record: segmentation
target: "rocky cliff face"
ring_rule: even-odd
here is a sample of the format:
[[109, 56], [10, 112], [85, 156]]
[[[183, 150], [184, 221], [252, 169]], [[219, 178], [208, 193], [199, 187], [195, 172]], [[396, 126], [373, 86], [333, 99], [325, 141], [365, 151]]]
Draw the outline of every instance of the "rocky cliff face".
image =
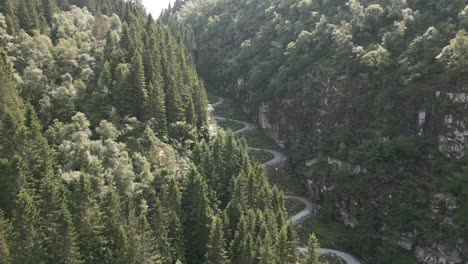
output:
[[[310, 197], [319, 204], [323, 205], [326, 196], [336, 197], [331, 208], [335, 219], [340, 222], [349, 229], [358, 230], [361, 228], [368, 228], [368, 223], [364, 216], [370, 212], [375, 212], [379, 219], [375, 225], [379, 226], [378, 234], [382, 239], [388, 241], [413, 254], [421, 263], [430, 264], [466, 264], [468, 260], [468, 244], [462, 234], [457, 234], [449, 239], [435, 243], [427, 244], [423, 242], [426, 235], [417, 230], [400, 232], [395, 235], [391, 227], [393, 219], [391, 214], [391, 210], [386, 203], [377, 201], [370, 202], [364, 197], [361, 198], [341, 193], [334, 184], [327, 182], [326, 177], [316, 178], [307, 181], [307, 187]], [[443, 232], [451, 227], [456, 227], [454, 223], [454, 213], [459, 209], [455, 197], [448, 193], [439, 193], [431, 197], [428, 207], [431, 212], [428, 216], [429, 220], [434, 227], [433, 232]], [[387, 200], [392, 200], [394, 194], [386, 192], [380, 195]], [[338, 165], [333, 166], [349, 166], [346, 164]]]
[[[361, 130], [366, 126], [374, 127], [382, 125], [386, 121], [373, 119], [372, 112], [367, 116], [354, 116], [349, 103], [353, 96], [347, 92], [346, 85], [358, 85], [359, 81], [350, 81], [344, 75], [325, 79], [317, 73], [308, 73], [306, 77], [310, 80], [321, 80], [314, 94], [302, 94], [303, 98], [272, 98], [255, 103], [249, 98], [241, 98], [243, 81], [238, 81], [232, 90], [245, 105], [245, 109], [257, 122], [280, 146], [302, 150], [306, 142], [311, 142], [309, 151], [305, 151], [303, 166], [310, 169], [319, 166], [326, 166], [330, 168], [345, 170], [350, 177], [372, 177], [366, 166], [345, 158], [336, 149], [327, 153], [319, 152], [317, 142], [344, 130]], [[401, 190], [398, 184], [383, 188], [377, 185], [371, 187], [369, 194], [362, 196], [344, 192], [334, 182], [329, 180], [327, 175], [309, 175], [307, 183], [310, 197], [322, 206], [326, 197], [332, 197], [331, 212], [335, 219], [351, 229], [360, 229], [363, 225], [367, 225], [369, 220], [361, 219], [371, 211], [375, 214], [372, 219], [379, 228], [375, 231], [381, 238], [389, 241], [413, 254], [421, 263], [432, 264], [457, 264], [468, 263], [468, 245], [461, 233], [449, 239], [442, 239], [430, 244], [424, 243], [426, 235], [419, 230], [410, 230], [400, 231], [392, 225], [393, 218], [392, 199], [405, 197], [410, 204], [412, 197], [398, 194]], [[464, 156], [465, 141], [468, 134], [468, 94], [438, 91], [429, 98], [430, 105], [416, 106], [419, 110], [409, 114], [394, 113], [397, 118], [404, 117], [410, 120], [402, 123], [400, 131], [391, 131], [390, 135], [385, 133], [385, 129], [377, 129], [372, 133], [366, 134], [367, 138], [379, 142], [386, 142], [401, 134], [423, 137], [433, 137], [437, 139], [439, 151], [449, 158], [460, 159]], [[428, 213], [422, 221], [429, 223], [434, 227], [434, 232], [445, 232], [446, 228], [456, 228], [453, 219], [454, 212], [458, 209], [455, 197], [449, 193], [438, 193], [424, 201], [417, 201], [416, 207], [423, 207]], [[297, 103], [306, 100], [317, 102], [314, 109], [302, 109]], [[402, 174], [407, 173], [407, 165], [395, 164], [395, 172]], [[334, 152], [341, 158], [333, 157]]]

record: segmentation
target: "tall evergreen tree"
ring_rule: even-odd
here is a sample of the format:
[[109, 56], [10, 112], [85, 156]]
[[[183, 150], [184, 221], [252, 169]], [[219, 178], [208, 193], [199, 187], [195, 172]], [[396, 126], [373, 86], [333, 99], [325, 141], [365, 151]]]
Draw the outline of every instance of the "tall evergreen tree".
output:
[[40, 262], [44, 259], [43, 254], [42, 242], [44, 238], [43, 230], [40, 227], [40, 216], [36, 200], [32, 191], [25, 188], [22, 188], [19, 193], [16, 203], [13, 224], [15, 231], [14, 242], [11, 249], [12, 255], [12, 262], [20, 264], [31, 264]]
[[0, 264], [6, 264], [11, 263], [10, 254], [10, 246], [12, 235], [12, 229], [11, 225], [7, 219], [6, 220], [3, 213], [0, 209]]
[[159, 253], [156, 246], [154, 237], [151, 233], [150, 227], [148, 222], [146, 218], [144, 209], [139, 209], [142, 211], [138, 215], [133, 207], [132, 202], [129, 202], [130, 206], [127, 226], [129, 242], [131, 246], [129, 252], [129, 263], [140, 263], [157, 264], [162, 263], [160, 257]]
[[70, 202], [71, 204], [75, 227], [78, 231], [78, 241], [79, 249], [85, 263], [100, 263], [105, 262], [107, 252], [107, 241], [104, 235], [103, 217], [97, 201], [93, 192], [89, 178], [85, 175], [81, 175]]
[[145, 71], [142, 60], [141, 54], [138, 52], [134, 55], [131, 67], [131, 73], [130, 77], [129, 90], [127, 94], [127, 99], [129, 102], [131, 109], [130, 115], [136, 117], [140, 120], [143, 116], [143, 111], [144, 107], [147, 103], [148, 95], [145, 82], [145, 77], [144, 73]]
[[32, 34], [34, 30], [39, 30], [40, 28], [40, 19], [36, 9], [36, 3], [34, 0], [31, 4], [29, 1], [25, 0], [19, 0], [17, 12], [17, 15], [20, 27], [30, 34]]
[[[182, 100], [179, 93], [177, 89], [177, 84], [173, 75], [165, 77], [166, 81], [165, 80], [166, 88], [166, 115], [168, 124], [174, 123], [180, 121], [185, 121], [183, 108], [182, 104]], [[170, 74], [169, 72], [165, 74]]]
[[8, 33], [11, 35], [15, 34], [18, 31], [19, 27], [19, 22], [15, 11], [15, 7], [14, 3], [16, 3], [12, 0], [5, 0], [4, 4], [2, 7], [2, 12], [5, 16], [5, 18], [7, 26]]
[[128, 104], [127, 99], [128, 94], [127, 93], [127, 86], [129, 85], [129, 81], [130, 71], [127, 64], [118, 64], [115, 70], [114, 77], [115, 75], [115, 85], [112, 98], [114, 102], [113, 103], [114, 107], [118, 110], [119, 114], [124, 117], [132, 112], [131, 105]]
[[192, 167], [188, 175], [188, 182], [182, 200], [182, 207], [184, 214], [184, 235], [187, 241], [185, 248], [186, 258], [195, 264], [204, 262], [207, 250], [207, 246], [209, 235], [212, 211], [210, 207], [210, 202], [208, 196], [208, 187], [203, 177], [199, 173], [195, 167]]
[[166, 137], [168, 132], [167, 129], [166, 111], [165, 104], [165, 95], [161, 85], [158, 81], [154, 83], [151, 83], [148, 87], [148, 98], [146, 102], [145, 109], [145, 120], [151, 120], [152, 126], [158, 136], [163, 138]]
[[277, 251], [278, 263], [297, 263], [298, 259], [298, 256], [296, 252], [297, 242], [297, 238], [294, 230], [291, 224], [287, 225], [288, 226], [283, 226], [281, 230], [277, 239]]
[[41, 226], [44, 231], [43, 249], [44, 253], [44, 263], [68, 263], [70, 264], [81, 263], [81, 258], [77, 243], [77, 238], [71, 215], [68, 209], [67, 198], [67, 194], [60, 180], [47, 175], [42, 181], [39, 192], [39, 197], [40, 201], [39, 205], [41, 220]]
[[179, 216], [181, 215], [181, 194], [178, 186], [175, 180], [170, 180], [168, 184], [163, 185], [160, 196], [157, 200], [153, 218], [153, 227], [157, 241], [158, 249], [161, 254], [163, 263], [173, 263], [177, 261], [184, 262], [185, 258], [185, 239], [183, 235], [182, 224]]
[[102, 205], [104, 229], [103, 233], [106, 238], [108, 243], [107, 246], [109, 253], [106, 263], [113, 263], [124, 264], [129, 263], [130, 258], [129, 250], [132, 245], [129, 244], [126, 228], [126, 218], [124, 215], [120, 198], [115, 188], [112, 187], [107, 190], [103, 199]]
[[53, 25], [52, 24], [53, 13], [57, 11], [57, 7], [56, 2], [55, 0], [41, 0], [42, 5], [42, 9], [44, 16], [45, 19], [49, 26]]
[[207, 251], [204, 264], [228, 264], [227, 254], [225, 248], [226, 248], [224, 236], [224, 228], [222, 220], [220, 217], [215, 215], [212, 219], [209, 237], [207, 247]]
[[320, 260], [319, 262], [319, 257], [320, 255], [318, 251], [318, 250], [320, 247], [318, 240], [313, 232], [309, 237], [308, 241], [308, 245], [307, 247], [308, 251], [305, 263], [308, 264], [321, 264]]

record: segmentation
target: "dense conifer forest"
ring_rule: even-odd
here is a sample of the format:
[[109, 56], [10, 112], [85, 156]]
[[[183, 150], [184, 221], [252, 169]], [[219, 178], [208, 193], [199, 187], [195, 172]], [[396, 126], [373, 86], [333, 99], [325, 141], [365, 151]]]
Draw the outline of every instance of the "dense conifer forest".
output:
[[468, 6], [466, 0], [177, 0], [157, 17], [150, 15], [140, 0], [0, 0], [0, 264], [98, 263], [213, 264], [414, 264], [468, 264]]
[[303, 194], [321, 207], [319, 214], [325, 227], [332, 222], [346, 228], [350, 239], [340, 245], [360, 256], [369, 258], [370, 263], [410, 263], [398, 258], [396, 252], [401, 250], [413, 255], [422, 263], [468, 263], [468, 172], [467, 168], [468, 102], [468, 2], [464, 0], [190, 0], [175, 12], [176, 20], [192, 27], [195, 38], [194, 52], [198, 71], [210, 92], [234, 99], [241, 109], [282, 147], [295, 153], [290, 159], [307, 190]]
[[140, 1], [50, 0], [1, 0], [0, 6], [0, 263], [294, 263], [298, 261], [296, 233], [288, 219], [281, 190], [270, 185], [263, 168], [249, 158], [245, 141], [234, 137], [232, 132], [210, 131], [207, 97], [203, 82], [196, 72], [192, 52], [188, 47], [191, 31], [180, 25], [172, 26], [147, 14]]

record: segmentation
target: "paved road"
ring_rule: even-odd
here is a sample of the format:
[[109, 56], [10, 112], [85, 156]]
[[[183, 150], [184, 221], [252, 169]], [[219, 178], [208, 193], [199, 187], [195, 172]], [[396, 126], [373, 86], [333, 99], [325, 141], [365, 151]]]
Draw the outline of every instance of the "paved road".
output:
[[[322, 255], [327, 254], [333, 254], [341, 258], [346, 261], [347, 264], [361, 264], [361, 262], [351, 255], [347, 253], [344, 252], [331, 249], [323, 248], [321, 248], [318, 250]], [[308, 249], [303, 247], [299, 247], [298, 250], [299, 250], [301, 254], [305, 255], [308, 251]]]
[[272, 166], [279, 165], [283, 164], [287, 159], [285, 155], [281, 152], [273, 150], [260, 148], [255, 148], [249, 147], [248, 149], [251, 151], [263, 151], [271, 153], [274, 157], [273, 159], [261, 164], [264, 167], [268, 167]]
[[[316, 205], [309, 200], [305, 197], [294, 196], [290, 195], [285, 195], [285, 199], [293, 199], [301, 202], [305, 205], [305, 209], [301, 211], [295, 215], [291, 217], [291, 222], [294, 224], [299, 224], [303, 222], [307, 219], [311, 217], [315, 211]], [[249, 150], [254, 151], [265, 151], [270, 153], [274, 155], [273, 159], [262, 164], [265, 167], [277, 165], [283, 163], [287, 160], [286, 156], [282, 153], [274, 150], [259, 148], [253, 148], [249, 147]], [[317, 250], [322, 254], [334, 254], [341, 258], [347, 262], [347, 264], [361, 264], [357, 259], [348, 253], [331, 249], [321, 248]], [[245, 126], [243, 128], [233, 132], [234, 135], [238, 135], [257, 128], [257, 126], [251, 123], [220, 117], [214, 116], [214, 121], [223, 120], [227, 120], [241, 123]], [[224, 103], [224, 98], [218, 97], [219, 101], [211, 105], [214, 108], [219, 106]], [[308, 250], [303, 247], [298, 247], [299, 252], [302, 254], [306, 254]]]
[[216, 122], [221, 121], [231, 121], [243, 124], [244, 126], [244, 127], [238, 130], [234, 131], [233, 132], [234, 135], [238, 135], [249, 131], [257, 128], [257, 126], [251, 123], [237, 120], [221, 117], [215, 116], [213, 118]]
[[304, 210], [301, 211], [295, 215], [291, 218], [291, 222], [294, 224], [298, 224], [304, 222], [304, 221], [312, 216], [316, 210], [317, 206], [308, 199], [304, 197], [295, 196], [289, 195], [285, 195], [284, 197], [285, 199], [289, 199], [296, 200], [303, 203], [305, 206]]
[[225, 100], [224, 98], [220, 97], [218, 97], [218, 101], [215, 103], [211, 104], [212, 107], [215, 108], [223, 104]]

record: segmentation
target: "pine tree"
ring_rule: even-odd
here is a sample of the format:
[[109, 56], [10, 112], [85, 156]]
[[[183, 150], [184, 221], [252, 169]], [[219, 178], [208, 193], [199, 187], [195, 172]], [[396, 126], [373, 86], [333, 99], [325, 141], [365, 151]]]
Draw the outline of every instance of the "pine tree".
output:
[[224, 238], [223, 223], [220, 217], [215, 215], [212, 218], [211, 226], [209, 236], [206, 255], [204, 264], [228, 264], [227, 255], [225, 248], [226, 247]]
[[129, 79], [130, 71], [127, 64], [118, 64], [115, 70], [114, 77], [115, 75], [115, 86], [112, 97], [113, 101], [113, 105], [118, 111], [120, 116], [124, 117], [130, 113], [132, 109], [131, 108], [127, 101], [127, 87], [129, 84]]
[[208, 188], [202, 176], [198, 172], [195, 167], [192, 167], [188, 176], [188, 183], [182, 199], [182, 208], [185, 216], [184, 221], [184, 236], [188, 242], [185, 247], [186, 257], [192, 263], [203, 263], [205, 257], [209, 234], [212, 211], [210, 207], [210, 202], [208, 198]]
[[144, 66], [143, 66], [141, 54], [138, 51], [133, 58], [131, 66], [130, 85], [129, 90], [127, 94], [127, 99], [129, 102], [131, 109], [131, 116], [137, 117], [140, 120], [143, 116], [143, 108], [147, 101], [148, 93], [146, 89], [144, 70]]
[[102, 120], [107, 119], [110, 115], [111, 111], [112, 95], [113, 85], [111, 68], [109, 61], [105, 60], [102, 71], [98, 79], [96, 87], [89, 86], [89, 89], [91, 89], [89, 102], [90, 106], [89, 112], [92, 123], [98, 123]]
[[26, 107], [25, 118], [25, 124], [26, 128], [25, 139], [21, 149], [23, 158], [28, 165], [28, 172], [33, 176], [30, 180], [35, 182], [38, 190], [41, 178], [50, 177], [54, 174], [52, 153], [46, 138], [42, 135], [42, 126], [34, 109], [29, 103]]
[[145, 214], [145, 210], [142, 210], [137, 216], [131, 201], [130, 206], [127, 226], [129, 242], [131, 246], [130, 249], [129, 256], [130, 258], [129, 263], [142, 263], [155, 264], [162, 263], [160, 257], [159, 253], [156, 246], [154, 237], [151, 233], [150, 227], [147, 221]]
[[79, 249], [85, 263], [100, 263], [105, 261], [107, 252], [107, 242], [104, 235], [103, 216], [91, 187], [89, 176], [81, 175], [80, 179], [73, 194], [71, 201], [72, 210], [75, 226], [78, 233], [78, 241]]
[[77, 243], [77, 238], [71, 215], [69, 211], [66, 198], [67, 194], [60, 180], [47, 175], [42, 181], [39, 192], [39, 197], [40, 201], [39, 206], [41, 218], [41, 226], [44, 231], [44, 239], [42, 242], [45, 263], [67, 263], [72, 264], [77, 263], [81, 263], [81, 258]]
[[25, 0], [19, 0], [17, 14], [18, 19], [20, 28], [24, 29], [24, 30], [30, 34], [32, 34], [34, 30], [39, 30], [40, 28], [40, 20], [36, 10], [36, 6], [34, 1], [32, 4]]
[[[166, 111], [167, 123], [169, 124], [185, 120], [184, 117], [184, 111], [182, 105], [182, 100], [177, 90], [177, 85], [174, 76], [170, 75], [165, 78], [166, 80]], [[169, 72], [165, 74], [170, 74]]]
[[214, 176], [216, 176], [213, 171], [214, 164], [212, 155], [210, 147], [206, 141], [202, 140], [196, 144], [193, 150], [192, 157], [194, 163], [197, 167], [199, 171], [205, 178], [207, 182], [211, 189], [216, 190], [216, 185], [219, 180]]
[[53, 25], [52, 24], [52, 20], [54, 12], [56, 12], [58, 8], [57, 7], [55, 0], [41, 0], [44, 17], [49, 26]]
[[158, 250], [161, 254], [162, 262], [166, 264], [174, 263], [178, 261], [185, 263], [184, 251], [185, 249], [184, 244], [185, 240], [183, 235], [182, 224], [179, 217], [181, 214], [181, 196], [179, 188], [175, 180], [171, 179], [170, 181], [162, 186], [160, 195], [156, 201], [155, 208], [152, 215], [152, 225]]
[[199, 129], [205, 126], [206, 126], [207, 122], [208, 122], [207, 111], [208, 100], [207, 98], [206, 91], [204, 90], [202, 81], [198, 81], [195, 85], [194, 90], [192, 95], [193, 99], [195, 114], [197, 118], [196, 124]]
[[0, 207], [8, 217], [11, 216], [15, 202], [16, 197], [19, 190], [18, 171], [18, 161], [21, 157], [18, 148], [24, 140], [24, 134], [26, 129], [24, 125], [24, 119], [25, 107], [18, 93], [16, 82], [14, 79], [12, 66], [5, 52], [0, 51], [0, 84], [0, 175]]
[[120, 46], [123, 51], [125, 51], [126, 56], [124, 57], [128, 60], [133, 59], [136, 51], [137, 53], [136, 46], [136, 42], [135, 44], [136, 39], [134, 35], [135, 32], [132, 32], [127, 22], [124, 22], [122, 26], [122, 32], [121, 37]]
[[298, 257], [296, 252], [297, 240], [295, 233], [291, 225], [287, 225], [282, 228], [279, 234], [277, 241], [277, 249], [278, 263], [297, 263]]
[[124, 264], [129, 263], [129, 250], [130, 246], [126, 230], [126, 225], [121, 203], [120, 198], [114, 187], [110, 187], [105, 194], [102, 204], [103, 212], [103, 220], [104, 226], [103, 233], [108, 242], [107, 246], [109, 253], [107, 256], [107, 261], [103, 263], [113, 263]]
[[13, 226], [15, 231], [14, 242], [11, 247], [12, 257], [12, 263], [25, 264], [31, 264], [41, 262], [43, 259], [43, 249], [41, 245], [44, 238], [43, 230], [40, 227], [40, 217], [34, 195], [31, 191], [24, 188], [22, 188], [19, 193], [16, 201], [16, 205], [14, 215]]
[[313, 232], [309, 237], [308, 242], [308, 247], [307, 245], [308, 252], [305, 264], [321, 264], [320, 260], [319, 262], [319, 257], [320, 255], [318, 251], [320, 247], [318, 240]]
[[162, 138], [166, 137], [168, 132], [167, 129], [166, 111], [165, 104], [165, 96], [164, 91], [160, 83], [156, 82], [157, 83], [151, 83], [148, 87], [148, 98], [146, 102], [145, 111], [145, 120], [151, 120], [152, 127], [156, 132], [158, 136]]
[[4, 7], [3, 5], [2, 11], [5, 16], [6, 21], [7, 25], [7, 30], [10, 35], [14, 35], [19, 29], [19, 22], [16, 13], [14, 9], [14, 4], [13, 0], [5, 0]]
[[12, 236], [12, 230], [11, 225], [8, 220], [4, 218], [4, 214], [0, 209], [0, 264], [6, 264], [11, 263], [10, 254], [10, 244]]
[[58, 6], [60, 10], [68, 11], [70, 8], [70, 4], [69, 0], [56, 0], [57, 6]]

